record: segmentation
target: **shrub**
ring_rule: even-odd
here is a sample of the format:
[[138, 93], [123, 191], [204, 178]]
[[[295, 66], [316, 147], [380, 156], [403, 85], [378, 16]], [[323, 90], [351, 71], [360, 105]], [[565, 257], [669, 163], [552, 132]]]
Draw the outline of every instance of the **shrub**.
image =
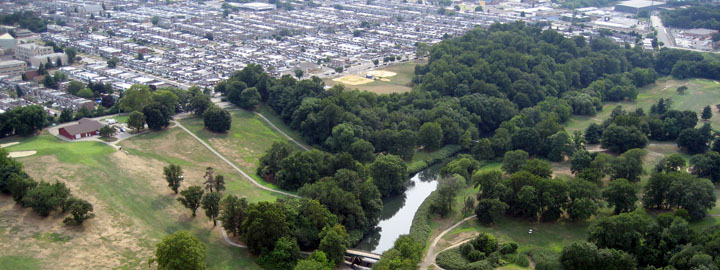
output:
[[468, 261], [472, 262], [476, 262], [482, 260], [483, 260], [486, 258], [485, 254], [481, 251], [473, 249], [465, 257]]
[[534, 249], [529, 252], [529, 256], [531, 256], [533, 260], [536, 264], [535, 269], [538, 270], [550, 270], [563, 269], [559, 259], [559, 254], [555, 253], [545, 250], [538, 249]]
[[509, 242], [507, 243], [503, 243], [500, 248], [500, 253], [503, 254], [509, 254], [513, 253], [517, 250], [518, 246], [518, 244], [513, 242]]
[[463, 266], [462, 270], [491, 270], [495, 268], [487, 261], [477, 261], [467, 264], [464, 268]]
[[450, 270], [460, 270], [464, 268], [469, 262], [462, 256], [457, 248], [456, 249], [452, 249], [441, 253], [437, 255], [436, 260], [436, 264], [442, 268]]

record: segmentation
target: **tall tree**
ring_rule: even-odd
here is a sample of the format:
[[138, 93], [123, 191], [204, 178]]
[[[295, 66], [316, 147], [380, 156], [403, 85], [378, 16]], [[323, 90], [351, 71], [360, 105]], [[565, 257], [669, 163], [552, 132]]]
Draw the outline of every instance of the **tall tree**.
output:
[[176, 231], [175, 233], [165, 236], [157, 245], [155, 253], [155, 260], [158, 265], [158, 269], [169, 270], [169, 269], [186, 270], [202, 270], [207, 268], [206, 264], [207, 248], [203, 243], [187, 231]]
[[167, 182], [169, 187], [177, 194], [182, 182], [184, 179], [182, 169], [179, 165], [171, 164], [163, 168], [163, 173]]
[[241, 234], [244, 242], [248, 247], [249, 251], [254, 254], [264, 254], [270, 252], [273, 248], [277, 240], [284, 236], [289, 236], [290, 230], [283, 207], [279, 203], [261, 202], [249, 206], [244, 220], [241, 227]]
[[379, 155], [371, 165], [369, 170], [375, 184], [383, 197], [388, 197], [392, 195], [402, 193], [405, 189], [405, 184], [407, 180], [407, 165], [400, 157], [389, 154], [385, 154], [383, 155]]
[[419, 142], [424, 145], [427, 151], [432, 151], [437, 149], [441, 146], [443, 139], [443, 131], [439, 123], [431, 122], [427, 122], [421, 126], [419, 132], [418, 131]]
[[622, 178], [613, 180], [607, 188], [603, 192], [603, 197], [605, 197], [607, 201], [609, 206], [614, 207], [614, 213], [617, 214], [624, 212], [628, 212], [635, 209], [635, 202], [637, 201], [636, 190], [635, 185], [631, 183], [627, 180]]
[[200, 207], [204, 191], [200, 186], [191, 186], [186, 189], [181, 191], [180, 195], [177, 199], [181, 204], [192, 211], [192, 216], [195, 217], [196, 215], [196, 210]]
[[528, 161], [529, 155], [528, 153], [522, 150], [517, 150], [513, 151], [506, 152], [503, 159], [503, 163], [502, 168], [506, 173], [511, 174], [521, 170], [524, 165]]
[[129, 115], [128, 122], [128, 127], [133, 128], [138, 132], [139, 131], [143, 129], [145, 125], [145, 116], [142, 112], [138, 111], [134, 111]]
[[338, 224], [332, 227], [327, 227], [320, 233], [321, 241], [318, 249], [322, 251], [327, 254], [329, 259], [335, 263], [335, 265], [340, 265], [344, 260], [344, 255], [347, 249], [348, 243], [348, 236], [344, 227]]
[[215, 227], [217, 224], [216, 220], [220, 212], [220, 202], [222, 198], [221, 194], [216, 192], [212, 192], [205, 195], [202, 200], [202, 208], [204, 209], [206, 216], [212, 220]]
[[213, 105], [208, 108], [203, 114], [203, 120], [205, 128], [211, 131], [220, 133], [228, 131], [231, 127], [232, 117], [228, 111]]
[[241, 226], [245, 218], [248, 205], [246, 198], [239, 198], [234, 195], [229, 195], [223, 199], [220, 204], [220, 210], [219, 219], [222, 223], [223, 228], [228, 232], [234, 235], [234, 236], [238, 236], [240, 233]]
[[712, 111], [710, 106], [708, 105], [709, 106], [705, 106], [702, 112], [701, 117], [704, 120], [710, 120], [708, 119], [712, 118]]

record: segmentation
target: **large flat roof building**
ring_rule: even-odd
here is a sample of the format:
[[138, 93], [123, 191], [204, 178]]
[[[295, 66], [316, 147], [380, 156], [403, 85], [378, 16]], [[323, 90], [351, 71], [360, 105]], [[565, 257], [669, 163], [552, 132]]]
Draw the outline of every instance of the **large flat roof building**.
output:
[[45, 55], [53, 53], [53, 48], [49, 46], [40, 46], [36, 44], [22, 44], [16, 46], [15, 53], [15, 58], [19, 60], [25, 61], [29, 61], [31, 57], [39, 55]]
[[615, 11], [620, 12], [631, 13], [636, 14], [642, 11], [650, 11], [657, 8], [665, 6], [667, 3], [659, 1], [635, 0], [626, 1], [620, 2], [615, 5]]
[[10, 60], [8, 61], [4, 61], [0, 62], [0, 75], [17, 76], [21, 75], [25, 70], [27, 65], [24, 61], [14, 60]]

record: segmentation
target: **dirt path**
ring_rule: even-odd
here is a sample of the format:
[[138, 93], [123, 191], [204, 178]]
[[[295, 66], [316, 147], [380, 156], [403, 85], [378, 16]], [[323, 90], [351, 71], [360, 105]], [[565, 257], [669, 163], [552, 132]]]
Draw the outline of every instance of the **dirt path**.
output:
[[182, 129], [198, 141], [207, 148], [214, 154], [219, 158], [225, 162], [239, 173], [250, 182], [256, 186], [267, 191], [278, 193], [287, 196], [291, 197], [300, 198], [300, 196], [282, 191], [273, 189], [262, 185], [227, 159], [214, 149], [208, 144], [178, 122], [174, 121], [176, 126]]
[[[447, 233], [451, 231], [463, 223], [476, 217], [476, 215], [472, 215], [458, 222], [452, 226], [448, 228], [439, 234], [433, 241], [429, 247], [426, 255], [420, 267], [421, 270], [426, 270], [431, 265], [435, 265], [435, 260], [438, 255], [434, 253], [434, 249], [438, 243], [441, 238]], [[442, 269], [438, 265], [437, 268]], [[458, 245], [463, 244], [462, 243], [456, 244]]]
[[290, 141], [296, 144], [303, 149], [307, 151], [311, 150], [310, 149], [304, 145], [298, 142], [291, 137], [287, 134], [282, 131], [263, 115], [262, 114], [258, 112], [253, 112], [260, 117], [268, 124], [278, 132], [284, 136]]

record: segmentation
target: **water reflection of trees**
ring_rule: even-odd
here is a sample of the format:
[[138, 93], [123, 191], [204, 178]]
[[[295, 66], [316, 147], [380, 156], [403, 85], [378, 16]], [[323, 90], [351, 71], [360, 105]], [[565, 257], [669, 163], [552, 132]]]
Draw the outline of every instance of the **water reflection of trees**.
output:
[[381, 238], [381, 234], [382, 228], [378, 227], [374, 227], [370, 232], [368, 232], [358, 245], [354, 248], [357, 249], [372, 252], [379, 245], [379, 241]]
[[427, 182], [433, 181], [436, 180], [443, 165], [444, 164], [437, 164], [432, 166], [431, 166], [426, 169], [419, 172], [418, 174], [420, 181]]

